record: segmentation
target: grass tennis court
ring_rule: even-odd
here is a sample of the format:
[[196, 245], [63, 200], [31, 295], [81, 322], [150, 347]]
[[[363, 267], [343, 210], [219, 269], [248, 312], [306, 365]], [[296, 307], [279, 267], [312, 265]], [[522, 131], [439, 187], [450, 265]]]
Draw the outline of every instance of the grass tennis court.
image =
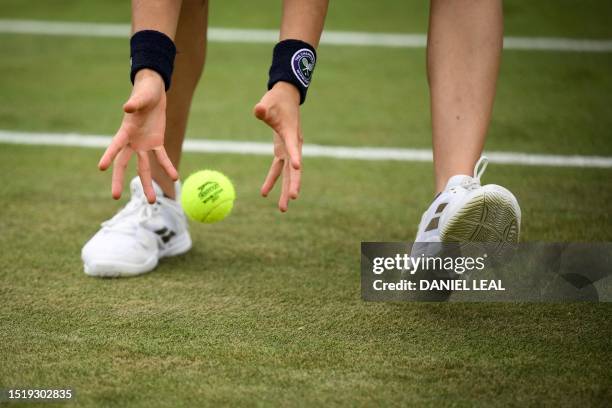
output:
[[[302, 195], [287, 214], [277, 213], [274, 199], [263, 200], [258, 193], [270, 160], [262, 156], [186, 153], [180, 171], [183, 176], [203, 167], [221, 170], [235, 182], [238, 197], [233, 215], [217, 225], [190, 224], [195, 248], [185, 256], [162, 261], [157, 271], [137, 279], [97, 280], [83, 274], [79, 253], [84, 242], [123, 204], [110, 200], [110, 176], [95, 169], [101, 149], [0, 144], [0, 387], [72, 387], [83, 406], [304, 405], [488, 405], [606, 406], [612, 398], [612, 307], [608, 304], [373, 304], [360, 301], [359, 246], [361, 241], [410, 241], [414, 236], [419, 218], [432, 196], [431, 163], [370, 161], [306, 158]], [[129, 89], [127, 41], [122, 39], [0, 34], [0, 130], [111, 135], [117, 128]], [[505, 51], [488, 150], [531, 153], [612, 156], [612, 54], [544, 51]], [[306, 144], [430, 148], [429, 111], [423, 49], [321, 46], [316, 80], [302, 113]], [[612, 169], [564, 168], [491, 164], [483, 181], [508, 186], [519, 199], [523, 210], [522, 239], [526, 241], [612, 241]], [[250, 115], [264, 88], [271, 47], [260, 44], [210, 43], [204, 76], [194, 101], [187, 137], [223, 140], [271, 141], [269, 131]], [[612, 39], [611, 5], [604, 1], [541, 1], [536, 4], [519, 0], [505, 2], [507, 35]], [[427, 4], [390, 0], [374, 3], [331, 1], [328, 30], [423, 33], [427, 27]], [[124, 2], [54, 1], [0, 1], [0, 18], [100, 22], [129, 22], [129, 8]], [[277, 1], [211, 3], [211, 27], [276, 28], [281, 10]]]

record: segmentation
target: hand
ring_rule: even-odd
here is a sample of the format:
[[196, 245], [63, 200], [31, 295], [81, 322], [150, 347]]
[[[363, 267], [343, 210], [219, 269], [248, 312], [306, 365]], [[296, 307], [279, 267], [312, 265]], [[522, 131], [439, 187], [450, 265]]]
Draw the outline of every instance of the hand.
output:
[[135, 152], [138, 158], [138, 172], [148, 203], [154, 203], [156, 199], [153, 187], [149, 159], [149, 151], [153, 151], [160, 165], [173, 180], [178, 180], [178, 174], [171, 162], [163, 145], [166, 120], [166, 97], [164, 83], [160, 75], [151, 70], [143, 69], [138, 72], [135, 78], [134, 86], [130, 97], [123, 107], [125, 113], [120, 127], [109, 146], [100, 160], [98, 167], [104, 171], [113, 163], [112, 189], [112, 195], [114, 199], [119, 199], [122, 191], [125, 170], [132, 154]]
[[280, 198], [278, 204], [279, 210], [286, 213], [290, 199], [296, 199], [299, 195], [301, 179], [301, 155], [303, 140], [300, 126], [299, 109], [300, 97], [299, 92], [295, 86], [286, 82], [277, 82], [262, 98], [254, 109], [254, 115], [271, 127], [274, 133], [274, 158], [266, 178], [261, 188], [261, 193], [265, 198], [272, 189], [281, 173], [283, 177]]

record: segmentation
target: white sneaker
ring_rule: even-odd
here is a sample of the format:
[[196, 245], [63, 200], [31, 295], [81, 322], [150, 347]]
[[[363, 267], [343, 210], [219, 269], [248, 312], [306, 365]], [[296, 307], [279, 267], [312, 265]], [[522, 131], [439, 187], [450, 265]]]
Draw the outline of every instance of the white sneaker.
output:
[[422, 217], [415, 241], [420, 243], [437, 242], [484, 242], [517, 243], [519, 239], [521, 216], [521, 212], [518, 202], [512, 193], [503, 187], [493, 184], [481, 186], [480, 179], [485, 170], [489, 160], [483, 156], [476, 164], [473, 177], [465, 175], [458, 175], [451, 177], [443, 191], [439, 193]]
[[81, 256], [84, 263], [84, 272], [89, 275], [100, 277], [123, 277], [139, 275], [151, 271], [157, 266], [159, 259], [188, 252], [192, 245], [185, 216], [180, 204], [180, 182], [175, 183], [177, 201], [164, 196], [160, 187], [153, 181], [153, 185], [157, 198], [156, 204], [148, 204], [139, 178], [135, 177], [130, 183], [131, 199], [113, 218], [103, 223], [101, 228], [83, 247]]

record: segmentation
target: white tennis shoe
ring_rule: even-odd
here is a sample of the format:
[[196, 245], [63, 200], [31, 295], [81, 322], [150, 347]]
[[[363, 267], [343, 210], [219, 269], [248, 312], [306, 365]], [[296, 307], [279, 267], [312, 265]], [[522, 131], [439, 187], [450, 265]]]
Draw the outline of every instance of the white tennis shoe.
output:
[[[521, 212], [518, 202], [512, 193], [503, 187], [492, 184], [481, 186], [480, 179], [484, 172], [489, 160], [483, 156], [476, 164], [473, 176], [457, 175], [450, 178], [444, 190], [436, 196], [434, 200], [422, 217], [415, 241], [419, 243], [446, 242], [481, 242], [506, 244], [518, 243], [520, 231]], [[418, 257], [419, 251], [427, 245], [415, 244], [412, 252]]]
[[102, 228], [86, 243], [82, 250], [82, 259], [84, 263], [84, 272], [88, 275], [100, 277], [124, 277], [133, 276], [149, 272], [157, 266], [159, 259], [184, 253], [190, 249], [192, 244], [185, 215], [180, 204], [180, 182], [176, 182], [177, 201], [164, 196], [160, 187], [153, 181], [153, 185], [157, 199], [156, 203], [148, 204], [139, 178], [135, 177], [130, 183], [131, 201], [113, 217], [102, 224]]

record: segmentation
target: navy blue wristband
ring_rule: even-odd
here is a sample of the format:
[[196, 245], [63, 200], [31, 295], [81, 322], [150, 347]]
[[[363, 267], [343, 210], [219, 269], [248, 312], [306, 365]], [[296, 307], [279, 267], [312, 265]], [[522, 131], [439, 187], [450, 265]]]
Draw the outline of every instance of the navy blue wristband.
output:
[[152, 30], [144, 30], [135, 33], [131, 38], [130, 42], [131, 70], [130, 77], [133, 85], [136, 74], [138, 71], [145, 68], [153, 70], [160, 74], [165, 84], [166, 91], [170, 88], [176, 50], [174, 43], [168, 36], [163, 33]]
[[281, 81], [288, 82], [296, 86], [300, 94], [300, 104], [303, 104], [306, 98], [307, 91], [311, 81], [316, 62], [316, 50], [309, 44], [301, 40], [290, 39], [279, 42], [274, 48], [272, 64], [269, 72], [268, 91], [278, 82]]

